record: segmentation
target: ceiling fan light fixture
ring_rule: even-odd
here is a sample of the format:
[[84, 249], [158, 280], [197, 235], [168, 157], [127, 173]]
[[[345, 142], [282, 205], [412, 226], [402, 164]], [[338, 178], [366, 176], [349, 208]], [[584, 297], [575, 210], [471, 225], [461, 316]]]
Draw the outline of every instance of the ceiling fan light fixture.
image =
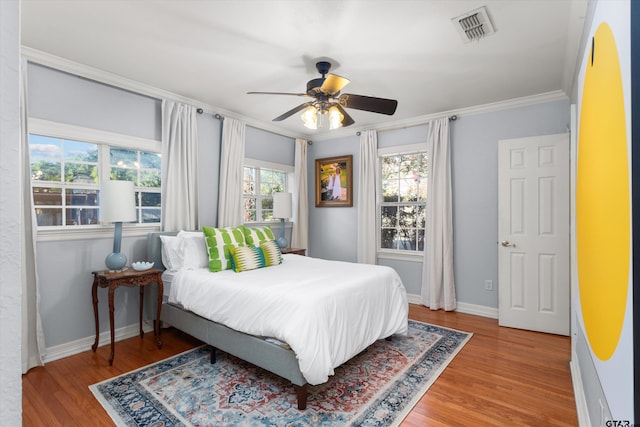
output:
[[329, 124], [330, 130], [336, 129], [340, 127], [342, 127], [342, 123], [344, 119], [344, 116], [336, 106], [333, 106], [329, 108]]
[[327, 109], [325, 105], [314, 106], [316, 105], [309, 105], [301, 115], [304, 126], [310, 129], [315, 130], [323, 127], [327, 119], [328, 121], [330, 130], [336, 129], [343, 126], [344, 116], [337, 106], [332, 106]]
[[250, 94], [289, 95], [314, 98], [314, 100], [299, 105], [273, 119], [274, 122], [280, 122], [302, 111], [301, 118], [305, 127], [314, 130], [324, 127], [326, 121], [331, 130], [352, 125], [355, 123], [352, 117], [346, 112], [345, 108], [365, 111], [382, 114], [391, 115], [395, 113], [398, 104], [397, 100], [353, 94], [340, 94], [341, 90], [349, 83], [348, 79], [332, 74], [328, 74], [331, 64], [325, 61], [320, 61], [315, 66], [323, 77], [310, 80], [307, 84], [307, 93], [261, 92], [246, 92]]
[[305, 127], [309, 128], [314, 130], [318, 128], [318, 121], [317, 114], [318, 116], [318, 111], [314, 106], [310, 105], [305, 110], [301, 116], [303, 122]]

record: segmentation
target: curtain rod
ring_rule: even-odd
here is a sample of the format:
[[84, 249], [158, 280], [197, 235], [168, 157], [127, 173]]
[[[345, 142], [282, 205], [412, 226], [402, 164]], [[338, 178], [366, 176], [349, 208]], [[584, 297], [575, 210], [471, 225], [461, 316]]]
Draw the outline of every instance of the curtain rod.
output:
[[[449, 121], [456, 121], [459, 117], [457, 115], [453, 115], [448, 117]], [[356, 134], [358, 136], [362, 135], [361, 134], [361, 131], [357, 131]]]
[[[219, 120], [223, 120], [224, 118], [223, 116], [217, 113], [212, 115], [214, 116], [213, 117]], [[201, 108], [197, 108], [196, 111], [199, 114], [203, 114], [204, 112], [205, 111]]]

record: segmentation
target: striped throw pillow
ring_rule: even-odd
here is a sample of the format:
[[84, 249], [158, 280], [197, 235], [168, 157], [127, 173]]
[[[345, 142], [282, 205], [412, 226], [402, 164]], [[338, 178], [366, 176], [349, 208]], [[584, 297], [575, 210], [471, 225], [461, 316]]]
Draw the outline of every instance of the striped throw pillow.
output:
[[229, 250], [232, 261], [232, 267], [234, 271], [239, 272], [251, 270], [264, 267], [266, 266], [265, 259], [262, 249], [258, 247], [253, 247], [246, 246], [242, 247], [231, 247]]
[[266, 266], [270, 266], [275, 265], [282, 263], [283, 258], [282, 257], [281, 251], [277, 243], [273, 240], [268, 240], [270, 241], [266, 241], [260, 245], [260, 249], [262, 249], [264, 256]]

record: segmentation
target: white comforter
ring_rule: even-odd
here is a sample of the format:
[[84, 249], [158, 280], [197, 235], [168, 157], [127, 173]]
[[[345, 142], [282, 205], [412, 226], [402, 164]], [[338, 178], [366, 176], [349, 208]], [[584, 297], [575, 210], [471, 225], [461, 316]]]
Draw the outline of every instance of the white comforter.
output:
[[214, 273], [204, 269], [178, 271], [172, 282], [169, 301], [201, 316], [248, 334], [275, 338], [288, 343], [297, 356], [301, 372], [311, 385], [325, 383], [334, 369], [379, 339], [395, 334], [406, 334], [408, 326], [408, 306], [405, 288], [396, 271], [389, 267], [324, 260], [296, 255], [284, 255], [284, 262], [279, 265], [238, 273], [230, 270]]

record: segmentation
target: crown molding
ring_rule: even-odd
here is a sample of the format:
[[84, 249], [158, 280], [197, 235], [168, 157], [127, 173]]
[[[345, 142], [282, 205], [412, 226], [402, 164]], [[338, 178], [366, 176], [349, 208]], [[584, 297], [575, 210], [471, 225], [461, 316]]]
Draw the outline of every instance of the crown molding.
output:
[[282, 129], [269, 124], [203, 102], [199, 100], [190, 98], [152, 86], [103, 70], [86, 65], [26, 46], [21, 46], [21, 54], [27, 61], [109, 85], [113, 86], [155, 99], [170, 99], [200, 108], [205, 112], [212, 115], [218, 114], [223, 117], [229, 117], [242, 121], [249, 126], [276, 134], [293, 138], [300, 138], [299, 134], [289, 133]]
[[458, 109], [450, 110], [433, 114], [425, 115], [392, 122], [386, 122], [380, 126], [343, 129], [335, 130], [330, 134], [329, 133], [318, 135], [312, 138], [315, 141], [335, 139], [346, 136], [352, 136], [358, 132], [368, 130], [385, 131], [406, 128], [416, 126], [423, 125], [435, 119], [455, 115], [459, 118], [466, 116], [480, 114], [509, 109], [569, 99], [568, 95], [563, 90], [559, 90], [523, 97]]

